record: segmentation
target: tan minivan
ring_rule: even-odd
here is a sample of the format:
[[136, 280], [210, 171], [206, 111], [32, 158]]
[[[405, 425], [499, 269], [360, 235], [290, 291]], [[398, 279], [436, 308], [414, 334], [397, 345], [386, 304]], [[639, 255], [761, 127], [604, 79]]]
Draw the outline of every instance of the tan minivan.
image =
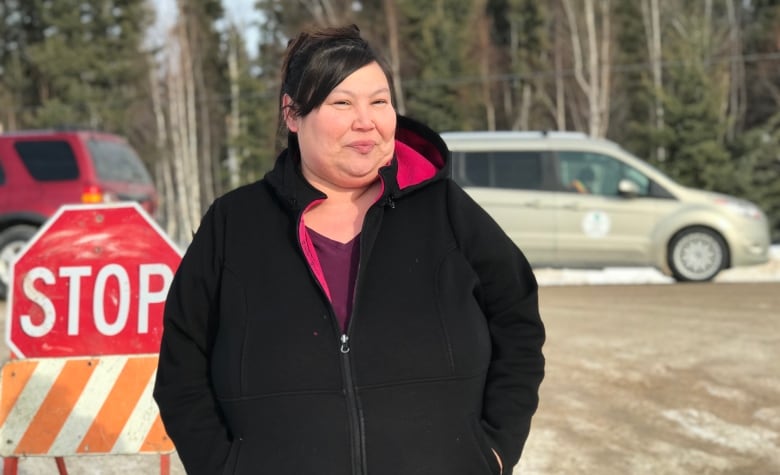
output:
[[660, 171], [629, 153], [613, 142], [576, 132], [499, 132], [449, 132], [441, 134], [452, 153], [452, 173], [454, 180], [488, 211], [525, 253], [534, 267], [599, 268], [621, 266], [652, 266], [680, 281], [709, 281], [723, 269], [768, 262], [770, 242], [768, 223], [764, 213], [753, 203], [731, 196], [687, 188], [675, 182]]

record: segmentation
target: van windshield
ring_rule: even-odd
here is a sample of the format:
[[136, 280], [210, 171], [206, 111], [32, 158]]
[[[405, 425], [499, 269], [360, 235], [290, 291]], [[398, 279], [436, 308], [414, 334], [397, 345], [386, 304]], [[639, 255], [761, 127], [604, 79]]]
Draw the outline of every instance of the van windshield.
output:
[[110, 181], [148, 184], [152, 183], [151, 177], [140, 159], [132, 148], [126, 144], [119, 142], [93, 139], [87, 143], [98, 175], [101, 180]]

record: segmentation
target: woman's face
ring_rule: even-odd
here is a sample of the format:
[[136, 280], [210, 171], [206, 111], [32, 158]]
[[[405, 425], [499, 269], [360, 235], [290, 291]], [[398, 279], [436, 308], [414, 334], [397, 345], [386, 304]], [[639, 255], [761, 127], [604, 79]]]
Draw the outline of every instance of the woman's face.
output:
[[[378, 177], [377, 170], [391, 160], [394, 152], [394, 140], [396, 124], [396, 114], [391, 102], [391, 93], [387, 79], [378, 63], [371, 63], [355, 71], [333, 89], [322, 104], [303, 117], [293, 117], [287, 113], [286, 124], [290, 131], [297, 133], [300, 148], [303, 174], [313, 185], [333, 189], [354, 189], [368, 186]], [[285, 96], [285, 105], [289, 104], [289, 97]]]

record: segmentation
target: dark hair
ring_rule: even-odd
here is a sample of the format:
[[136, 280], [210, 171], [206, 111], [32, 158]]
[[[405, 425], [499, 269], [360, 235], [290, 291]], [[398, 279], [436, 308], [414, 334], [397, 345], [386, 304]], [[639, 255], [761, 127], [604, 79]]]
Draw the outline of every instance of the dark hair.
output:
[[303, 32], [289, 42], [281, 71], [281, 86], [279, 95], [280, 127], [284, 124], [283, 96], [287, 94], [293, 100], [289, 111], [296, 116], [304, 116], [322, 104], [333, 89], [353, 72], [373, 62], [378, 63], [387, 77], [392, 96], [393, 86], [391, 69], [385, 60], [376, 53], [366, 40], [361, 37], [359, 29], [356, 25], [333, 27]]

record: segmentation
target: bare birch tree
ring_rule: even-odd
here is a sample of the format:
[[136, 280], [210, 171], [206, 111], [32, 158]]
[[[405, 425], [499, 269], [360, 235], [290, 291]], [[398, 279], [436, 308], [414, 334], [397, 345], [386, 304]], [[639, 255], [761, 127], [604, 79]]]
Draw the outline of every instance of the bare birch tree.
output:
[[487, 130], [496, 130], [496, 113], [491, 94], [491, 56], [490, 52], [492, 48], [490, 40], [490, 24], [489, 20], [485, 14], [485, 0], [477, 0], [473, 6], [473, 14], [476, 19], [476, 33], [478, 46], [481, 53], [478, 58], [480, 82], [480, 88], [485, 116], [485, 121]]
[[[522, 82], [520, 88], [520, 102], [512, 126], [512, 130], [528, 130], [530, 127], [530, 115], [533, 98], [533, 89], [532, 82], [527, 78], [522, 78]], [[517, 25], [513, 22], [510, 28], [510, 49], [509, 53], [511, 58], [511, 71], [515, 71], [519, 70], [518, 59], [518, 38], [519, 34]]]
[[743, 46], [741, 26], [741, 22], [734, 4], [734, 0], [725, 0], [727, 9], [729, 40], [729, 44], [728, 48], [730, 59], [729, 108], [729, 114], [731, 118], [727, 123], [727, 138], [732, 139], [736, 136], [736, 131], [742, 127], [744, 120], [747, 99], [747, 95], [745, 79], [745, 64], [742, 58]]
[[397, 110], [401, 114], [406, 114], [406, 109], [401, 72], [401, 62], [400, 47], [398, 18], [395, 0], [383, 0], [382, 4], [387, 26], [390, 63], [394, 79], [394, 92]]
[[158, 159], [155, 164], [155, 170], [156, 186], [159, 191], [162, 207], [161, 211], [162, 219], [166, 233], [178, 241], [178, 230], [179, 220], [175, 218], [177, 214], [176, 203], [176, 196], [172, 173], [172, 163], [169, 151], [169, 144], [168, 125], [163, 105], [163, 99], [160, 87], [159, 71], [152, 69], [150, 73], [150, 96], [153, 115], [155, 119], [156, 150], [158, 155]]
[[[663, 89], [662, 39], [660, 16], [660, 0], [642, 0], [641, 7], [649, 57], [651, 64], [654, 92], [653, 97], [654, 108], [653, 109], [654, 124], [657, 132], [664, 128], [664, 109], [662, 101]], [[666, 158], [666, 149], [663, 145], [659, 145], [656, 149], [656, 156], [659, 162], [663, 162]]]
[[[584, 0], [585, 47], [580, 33], [579, 16], [575, 11], [571, 0], [563, 0], [563, 4], [570, 29], [574, 67], [575, 81], [584, 95], [586, 100], [588, 132], [593, 136], [602, 137], [606, 134], [609, 120], [609, 93], [611, 70], [611, 35], [610, 0]], [[594, 1], [598, 1], [600, 21], [598, 26], [597, 23]]]
[[197, 96], [196, 79], [194, 73], [195, 69], [192, 59], [192, 45], [185, 28], [178, 28], [179, 60], [178, 66], [180, 86], [177, 91], [179, 99], [173, 103], [177, 110], [179, 119], [178, 126], [173, 131], [181, 135], [180, 143], [184, 144], [183, 152], [180, 156], [182, 167], [178, 183], [188, 192], [179, 198], [193, 200], [185, 205], [187, 210], [184, 229], [191, 227], [194, 229], [202, 216], [200, 211], [201, 193], [200, 168], [198, 162], [200, 150], [197, 109]]
[[241, 128], [241, 117], [239, 105], [240, 92], [239, 69], [239, 47], [238, 43], [241, 38], [234, 29], [230, 35], [228, 42], [228, 67], [230, 87], [230, 112], [227, 125], [228, 141], [227, 167], [228, 171], [228, 181], [231, 188], [236, 188], [240, 182], [239, 169], [240, 171], [239, 155], [237, 143]]
[[152, 77], [152, 92], [158, 139], [158, 144], [162, 158], [157, 166], [158, 184], [164, 203], [164, 224], [167, 232], [175, 242], [188, 243], [201, 218], [200, 201], [200, 190], [197, 161], [197, 151], [198, 143], [195, 117], [194, 81], [191, 76], [191, 65], [187, 37], [177, 25], [170, 31], [165, 46], [165, 60], [162, 78], [164, 85], [164, 94], [159, 93], [160, 89], [156, 84], [158, 78]]
[[555, 36], [554, 66], [555, 76], [555, 111], [554, 116], [558, 130], [567, 130], [566, 115], [566, 95], [564, 82], [563, 65], [563, 60], [561, 24], [561, 20], [556, 20], [554, 32]]
[[211, 109], [218, 103], [214, 99], [214, 83], [206, 79], [206, 68], [209, 64], [207, 56], [210, 43], [208, 25], [213, 18], [208, 17], [199, 2], [188, 0], [177, 0], [180, 14], [179, 27], [184, 44], [182, 50], [189, 72], [183, 72], [183, 77], [192, 88], [187, 97], [188, 116], [189, 126], [188, 138], [191, 144], [191, 150], [194, 154], [194, 163], [199, 174], [196, 194], [200, 200], [197, 207], [198, 218], [203, 208], [213, 201], [217, 187], [215, 178], [221, 175], [219, 151], [213, 139], [218, 133], [213, 127], [224, 127], [223, 117], [215, 117]]

